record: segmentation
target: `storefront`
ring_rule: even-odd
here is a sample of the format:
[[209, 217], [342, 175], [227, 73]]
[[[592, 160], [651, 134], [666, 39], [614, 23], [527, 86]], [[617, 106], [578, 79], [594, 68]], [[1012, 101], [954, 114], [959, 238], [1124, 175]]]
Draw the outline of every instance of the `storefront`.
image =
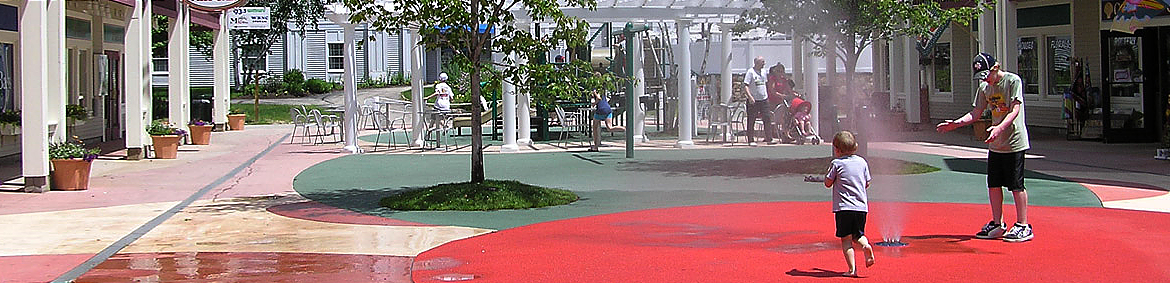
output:
[[1101, 95], [1102, 111], [1101, 119], [1106, 142], [1158, 142], [1166, 131], [1167, 111], [1167, 99], [1170, 94], [1170, 11], [1165, 0], [1153, 1], [1144, 1], [1137, 5], [1121, 0], [1103, 0], [1102, 5], [1101, 45], [1103, 70], [1100, 75], [1102, 80]]

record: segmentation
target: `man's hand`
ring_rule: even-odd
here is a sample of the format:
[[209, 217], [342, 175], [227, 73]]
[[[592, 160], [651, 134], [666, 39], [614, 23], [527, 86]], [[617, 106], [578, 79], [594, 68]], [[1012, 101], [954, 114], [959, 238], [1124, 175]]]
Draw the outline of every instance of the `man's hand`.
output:
[[943, 133], [948, 132], [957, 128], [961, 126], [962, 125], [953, 120], [945, 120], [941, 123], [939, 123], [936, 127], [936, 131]]

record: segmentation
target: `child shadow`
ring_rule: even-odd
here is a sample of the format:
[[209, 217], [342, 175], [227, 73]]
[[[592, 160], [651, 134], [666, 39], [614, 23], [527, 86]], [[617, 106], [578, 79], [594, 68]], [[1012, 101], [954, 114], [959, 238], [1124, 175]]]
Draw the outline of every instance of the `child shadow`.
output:
[[[845, 272], [836, 271], [832, 271], [819, 268], [814, 268], [811, 270], [803, 270], [793, 269], [785, 273], [791, 276], [804, 277], [824, 278], [839, 277], [847, 277], [842, 274]], [[858, 278], [863, 278], [865, 277], [858, 276]]]

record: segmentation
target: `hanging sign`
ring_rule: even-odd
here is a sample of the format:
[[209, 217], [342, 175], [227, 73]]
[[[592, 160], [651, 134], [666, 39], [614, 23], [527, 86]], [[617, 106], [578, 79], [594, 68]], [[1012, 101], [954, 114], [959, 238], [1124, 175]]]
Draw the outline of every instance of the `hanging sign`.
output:
[[247, 3], [247, 0], [184, 0], [187, 4], [193, 8], [206, 11], [222, 11], [237, 7]]
[[230, 29], [270, 29], [270, 12], [269, 7], [241, 7], [228, 10], [228, 25]]

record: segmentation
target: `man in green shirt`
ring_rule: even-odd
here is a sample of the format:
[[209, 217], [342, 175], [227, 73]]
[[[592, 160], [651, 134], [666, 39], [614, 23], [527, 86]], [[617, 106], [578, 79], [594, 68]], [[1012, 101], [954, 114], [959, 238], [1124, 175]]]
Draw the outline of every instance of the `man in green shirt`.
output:
[[[1023, 182], [1025, 151], [1030, 148], [1024, 113], [1022, 86], [1022, 81], [1018, 75], [1001, 70], [994, 57], [986, 53], [981, 53], [975, 57], [973, 65], [976, 79], [980, 81], [973, 105], [974, 109], [957, 120], [947, 120], [937, 125], [936, 129], [940, 132], [946, 132], [971, 123], [989, 107], [992, 115], [992, 126], [987, 129], [988, 137], [985, 141], [989, 148], [987, 175], [987, 184], [993, 219], [976, 234], [977, 238], [988, 239], [1001, 238], [1008, 242], [1023, 242], [1033, 239], [1032, 227], [1027, 221], [1027, 194]], [[1017, 214], [1017, 221], [1009, 230], [1004, 223], [1002, 213], [1003, 195], [1002, 187], [1013, 193]]]

